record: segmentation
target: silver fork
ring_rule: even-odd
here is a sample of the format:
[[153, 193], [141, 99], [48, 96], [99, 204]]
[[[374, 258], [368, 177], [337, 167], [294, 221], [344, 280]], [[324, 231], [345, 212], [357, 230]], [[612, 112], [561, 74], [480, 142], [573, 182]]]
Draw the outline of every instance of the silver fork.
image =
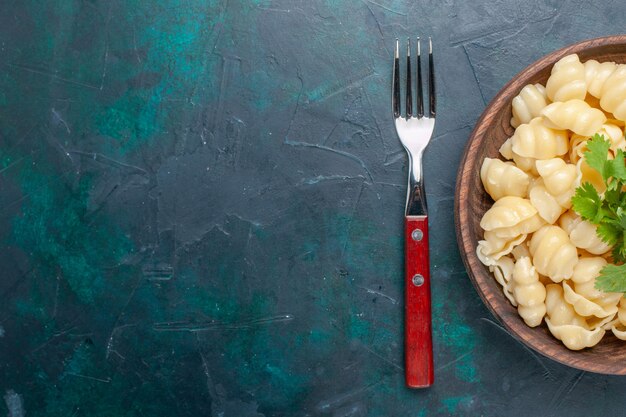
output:
[[405, 378], [407, 386], [414, 388], [421, 388], [431, 386], [434, 380], [431, 324], [430, 276], [428, 236], [428, 218], [425, 192], [422, 176], [422, 155], [432, 136], [435, 124], [436, 105], [432, 42], [429, 37], [428, 93], [429, 97], [429, 116], [424, 116], [424, 109], [422, 85], [420, 41], [417, 37], [416, 109], [413, 108], [413, 93], [410, 37], [407, 41], [405, 111], [403, 117], [401, 109], [400, 64], [399, 42], [397, 38], [394, 59], [392, 89], [392, 107], [397, 134], [408, 155], [409, 163], [408, 187], [405, 216]]

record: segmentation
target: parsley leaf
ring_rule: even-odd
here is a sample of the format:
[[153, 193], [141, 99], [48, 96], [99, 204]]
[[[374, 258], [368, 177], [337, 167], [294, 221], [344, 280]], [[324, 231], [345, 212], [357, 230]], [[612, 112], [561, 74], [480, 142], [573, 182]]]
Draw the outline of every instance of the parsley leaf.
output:
[[604, 139], [602, 135], [595, 134], [592, 138], [587, 141], [587, 151], [584, 152], [585, 159], [588, 165], [600, 173], [605, 181], [607, 180], [610, 175], [609, 170], [610, 172], [609, 164], [607, 164], [608, 158], [608, 152], [610, 148], [610, 142]]
[[602, 200], [594, 186], [590, 183], [586, 182], [576, 189], [575, 193], [571, 200], [573, 209], [585, 220], [593, 221], [598, 214], [598, 210], [602, 207]]
[[596, 289], [606, 292], [626, 292], [626, 264], [620, 265], [608, 264], [602, 268], [600, 275], [596, 280], [595, 285]]
[[603, 268], [596, 280], [595, 285], [597, 289], [607, 292], [626, 292], [626, 153], [619, 148], [614, 154], [614, 158], [610, 158], [609, 152], [611, 143], [601, 135], [596, 134], [586, 142], [587, 150], [584, 154], [585, 160], [589, 167], [600, 173], [606, 186], [606, 190], [602, 194], [590, 183], [586, 182], [577, 188], [571, 200], [573, 209], [584, 219], [596, 225], [596, 233], [602, 241], [612, 246], [613, 261], [620, 265], [610, 264]]
[[[626, 252], [624, 246], [619, 244], [617, 244], [613, 247], [612, 252], [612, 257], [614, 261], [622, 263], [626, 260]], [[623, 278], [626, 279], [626, 277]]]
[[626, 211], [622, 207], [618, 207], [615, 211], [615, 214], [617, 218], [619, 225], [623, 228], [621, 229], [626, 230]]
[[[616, 180], [622, 181], [622, 182], [626, 180], [626, 167], [625, 160], [626, 154], [619, 148], [616, 153], [615, 158], [609, 161], [610, 167], [610, 175]], [[617, 181], [613, 181], [614, 183]]]
[[599, 224], [596, 231], [601, 240], [606, 243], [610, 245], [615, 245], [619, 240], [622, 234], [622, 230], [617, 226], [608, 222], [604, 222]]
[[621, 190], [617, 188], [619, 181], [612, 181], [608, 187], [604, 194], [604, 199], [608, 204], [612, 206], [617, 205], [617, 206], [621, 205], [619, 200], [623, 197]]

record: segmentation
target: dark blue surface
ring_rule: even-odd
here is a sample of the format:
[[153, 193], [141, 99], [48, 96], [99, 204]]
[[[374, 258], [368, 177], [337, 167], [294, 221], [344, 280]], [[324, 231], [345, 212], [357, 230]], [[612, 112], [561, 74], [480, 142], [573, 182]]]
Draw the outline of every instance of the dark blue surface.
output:
[[[515, 74], [540, 56], [576, 41], [622, 31], [626, 13], [621, 2], [410, 1], [199, 1], [195, 0], [7, 1], [0, 4], [0, 393], [0, 414], [11, 416], [446, 416], [578, 416], [619, 415], [626, 404], [622, 378], [589, 374], [554, 363], [531, 352], [506, 333], [484, 307], [468, 279], [458, 253], [453, 222], [453, 196], [457, 166], [472, 126], [490, 99]], [[391, 55], [395, 37], [434, 36], [439, 96], [436, 132], [424, 158], [430, 217], [436, 383], [430, 390], [410, 391], [404, 387], [402, 363], [402, 229], [407, 159], [395, 134], [390, 111]]]

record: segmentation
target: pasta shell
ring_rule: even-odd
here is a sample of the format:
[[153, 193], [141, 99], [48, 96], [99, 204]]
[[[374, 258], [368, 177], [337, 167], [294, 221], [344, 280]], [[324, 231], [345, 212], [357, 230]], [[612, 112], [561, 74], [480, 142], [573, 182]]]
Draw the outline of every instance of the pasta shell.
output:
[[481, 220], [480, 225], [484, 230], [489, 231], [497, 229], [508, 228], [518, 225], [525, 220], [529, 219], [537, 214], [537, 210], [532, 205], [529, 200], [518, 197], [510, 196], [502, 198], [495, 202], [493, 206], [486, 212]]
[[531, 327], [536, 327], [541, 323], [546, 312], [546, 307], [544, 302], [546, 297], [546, 290], [544, 285], [539, 281], [539, 277], [535, 269], [532, 265], [530, 258], [526, 257], [521, 257], [515, 264], [513, 272], [512, 279], [515, 284], [513, 291], [514, 297], [518, 304], [518, 312], [527, 325]]
[[555, 282], [559, 282], [572, 276], [574, 267], [578, 261], [578, 255], [575, 247], [571, 243], [567, 234], [564, 230], [557, 226], [549, 225], [545, 225], [535, 232], [530, 240], [529, 249], [533, 257], [533, 262], [538, 272], [548, 277]]
[[592, 347], [599, 343], [606, 331], [601, 327], [599, 327], [594, 330], [588, 330], [581, 326], [575, 325], [554, 325], [550, 319], [546, 318], [546, 323], [548, 326], [549, 330], [557, 339], [561, 340], [566, 347], [571, 350], [580, 350], [585, 348]]
[[506, 163], [498, 159], [485, 158], [481, 168], [480, 175], [484, 188], [493, 199], [497, 200], [503, 197], [508, 196], [526, 197], [528, 192], [529, 178], [528, 174], [521, 170], [511, 163]]
[[626, 120], [626, 66], [620, 64], [611, 75], [604, 82], [600, 96], [600, 105], [604, 110], [613, 114], [618, 119], [624, 121]]
[[585, 136], [591, 136], [600, 129], [607, 119], [604, 113], [600, 110], [592, 107], [584, 101], [579, 99], [574, 99], [564, 102], [556, 102], [549, 105], [540, 112], [546, 120], [545, 124], [549, 127], [556, 129], [570, 130], [577, 134]]
[[557, 325], [568, 324], [574, 324], [580, 326], [585, 326], [585, 320], [577, 314], [572, 306], [565, 301], [562, 286], [557, 284], [548, 284], [546, 287], [546, 298], [545, 300], [547, 315], [553, 323]]
[[571, 241], [577, 248], [581, 248], [594, 255], [600, 255], [606, 253], [611, 249], [612, 245], [610, 245], [600, 239], [597, 233], [597, 226], [587, 221], [580, 219], [571, 229], [569, 236]]
[[512, 101], [512, 111], [511, 126], [516, 127], [523, 123], [528, 123], [534, 118], [539, 116], [542, 109], [547, 106], [548, 102], [545, 87], [540, 84], [529, 84], [522, 88], [519, 94]]
[[563, 284], [564, 297], [567, 302], [572, 305], [577, 314], [584, 316], [595, 316], [601, 318], [613, 315], [618, 311], [617, 306], [608, 306], [604, 307], [591, 300], [588, 299], [575, 292], [565, 281]]
[[603, 87], [606, 81], [618, 66], [613, 62], [604, 62], [600, 63], [595, 60], [589, 60], [584, 63], [585, 73], [585, 78], [587, 86], [587, 90], [589, 94], [596, 98], [600, 98]]
[[524, 234], [511, 238], [500, 238], [494, 233], [487, 230], [484, 234], [484, 240], [479, 241], [477, 248], [477, 255], [478, 257], [484, 265], [489, 266], [494, 265], [497, 260], [501, 258], [501, 257], [510, 253], [516, 245], [518, 245], [526, 239], [526, 235]]
[[549, 78], [546, 84], [546, 94], [551, 101], [564, 101], [572, 99], [584, 100], [587, 90], [587, 85], [584, 66], [580, 61], [576, 54], [571, 54], [560, 59], [553, 67]]
[[542, 118], [536, 118], [527, 124], [523, 124], [518, 127], [511, 139], [512, 150], [514, 154], [527, 158], [544, 159], [548, 159], [567, 154], [569, 141], [566, 131], [551, 129], [544, 124]]
[[564, 209], [550, 192], [545, 188], [543, 179], [540, 179], [533, 182], [533, 184], [530, 189], [529, 196], [530, 202], [537, 210], [540, 217], [550, 224], [554, 224], [558, 220]]
[[567, 164], [562, 158], [553, 158], [553, 159], [537, 161], [536, 164], [537, 170], [539, 174], [543, 179], [546, 189], [553, 195], [560, 195], [566, 193], [570, 193], [575, 186], [576, 174], [576, 167], [572, 164]]

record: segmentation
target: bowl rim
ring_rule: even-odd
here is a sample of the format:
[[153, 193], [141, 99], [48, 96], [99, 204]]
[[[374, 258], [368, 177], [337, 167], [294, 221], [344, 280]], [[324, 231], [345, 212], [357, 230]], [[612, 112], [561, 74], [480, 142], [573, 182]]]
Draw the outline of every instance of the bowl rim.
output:
[[[577, 42], [554, 51], [543, 56], [527, 66], [508, 81], [491, 100], [486, 106], [481, 115], [477, 120], [465, 146], [458, 168], [456, 181], [454, 209], [455, 226], [458, 248], [468, 275], [483, 303], [508, 333], [525, 346], [545, 357], [571, 367], [591, 372], [605, 374], [626, 375], [626, 364], [618, 369], [600, 364], [592, 365], [585, 361], [576, 360], [572, 357], [580, 352], [571, 351], [567, 354], [548, 347], [549, 351], [539, 348], [528, 339], [522, 338], [517, 329], [513, 328], [504, 317], [504, 311], [489, 300], [480, 284], [487, 278], [493, 280], [491, 274], [486, 272], [485, 268], [476, 255], [469, 228], [461, 227], [465, 224], [470, 224], [469, 199], [465, 198], [461, 199], [461, 189], [468, 188], [471, 178], [477, 173], [469, 171], [476, 159], [482, 157], [472, 150], [479, 146], [484, 128], [490, 124], [485, 124], [485, 120], [498, 113], [506, 106], [510, 106], [510, 101], [534, 74], [553, 64], [566, 55], [617, 45], [626, 45], [626, 34], [600, 37]], [[531, 332], [536, 330], [528, 327]]]

